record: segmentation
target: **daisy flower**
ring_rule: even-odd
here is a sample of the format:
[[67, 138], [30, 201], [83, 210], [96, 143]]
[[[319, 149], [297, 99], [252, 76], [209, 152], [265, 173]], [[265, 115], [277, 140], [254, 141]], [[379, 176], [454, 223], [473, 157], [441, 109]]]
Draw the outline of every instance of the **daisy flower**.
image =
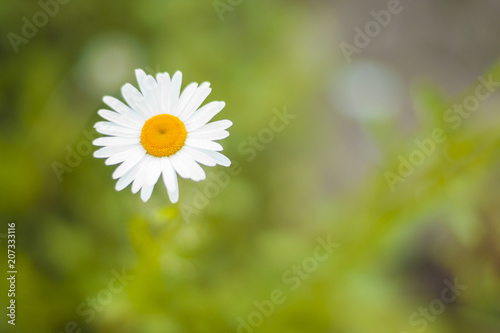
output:
[[182, 78], [182, 72], [176, 72], [171, 78], [168, 73], [158, 73], [155, 78], [141, 70], [135, 70], [140, 91], [128, 83], [123, 86], [121, 92], [127, 104], [107, 95], [102, 100], [114, 111], [102, 109], [97, 113], [107, 121], [96, 122], [95, 127], [98, 132], [107, 136], [98, 138], [93, 141], [93, 145], [103, 147], [93, 153], [95, 158], [106, 158], [105, 165], [121, 164], [113, 171], [112, 178], [118, 180], [115, 187], [118, 192], [131, 184], [132, 193], [136, 193], [141, 189], [140, 198], [145, 202], [150, 198], [155, 185], [161, 176], [171, 202], [176, 203], [179, 197], [178, 176], [195, 181], [200, 181], [206, 178], [205, 172], [199, 164], [210, 166], [220, 165], [228, 167], [231, 162], [227, 157], [218, 152], [224, 148], [216, 141], [230, 136], [227, 130], [232, 124], [231, 120], [223, 120], [207, 123], [224, 108], [225, 102], [213, 101], [199, 108], [211, 91], [210, 84], [206, 82], [201, 84], [191, 83], [180, 93]]

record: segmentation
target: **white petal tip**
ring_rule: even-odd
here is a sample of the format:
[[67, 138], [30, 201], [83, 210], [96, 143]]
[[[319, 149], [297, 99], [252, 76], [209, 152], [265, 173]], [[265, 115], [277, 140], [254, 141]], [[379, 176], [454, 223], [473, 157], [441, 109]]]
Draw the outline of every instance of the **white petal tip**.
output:
[[118, 187], [116, 184], [115, 186], [115, 190], [118, 191], [118, 192], [123, 190], [125, 188], [123, 187]]
[[172, 204], [176, 204], [179, 200], [179, 193], [177, 188], [177, 191], [173, 192], [167, 190], [169, 199], [170, 200]]
[[132, 90], [136, 88], [130, 83], [127, 83], [123, 85], [121, 89], [122, 93], [122, 96], [123, 94], [125, 98], [125, 94], [132, 89]]

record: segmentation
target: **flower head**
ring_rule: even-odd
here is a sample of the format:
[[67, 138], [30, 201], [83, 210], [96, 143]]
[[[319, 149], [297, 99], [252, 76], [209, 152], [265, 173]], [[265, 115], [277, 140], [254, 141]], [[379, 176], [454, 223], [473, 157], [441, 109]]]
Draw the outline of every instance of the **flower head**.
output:
[[105, 165], [120, 164], [112, 174], [113, 179], [117, 179], [116, 190], [120, 191], [132, 183], [132, 192], [136, 193], [141, 190], [141, 199], [145, 202], [150, 198], [155, 185], [161, 175], [170, 199], [174, 203], [178, 201], [179, 195], [177, 176], [198, 181], [205, 179], [205, 173], [199, 164], [210, 166], [220, 165], [229, 166], [231, 162], [227, 157], [218, 152], [224, 148], [216, 141], [230, 136], [227, 130], [232, 124], [231, 120], [223, 120], [207, 123], [224, 108], [225, 102], [213, 101], [199, 108], [211, 91], [210, 84], [206, 82], [201, 84], [191, 83], [181, 92], [182, 73], [177, 71], [170, 79], [169, 73], [158, 73], [155, 78], [141, 70], [135, 70], [140, 91], [128, 83], [121, 88], [126, 104], [113, 97], [106, 96], [102, 99], [112, 110], [98, 110], [99, 115], [108, 121], [97, 122], [94, 126], [98, 132], [107, 136], [94, 140], [92, 144], [103, 147], [93, 153], [96, 158], [106, 158]]

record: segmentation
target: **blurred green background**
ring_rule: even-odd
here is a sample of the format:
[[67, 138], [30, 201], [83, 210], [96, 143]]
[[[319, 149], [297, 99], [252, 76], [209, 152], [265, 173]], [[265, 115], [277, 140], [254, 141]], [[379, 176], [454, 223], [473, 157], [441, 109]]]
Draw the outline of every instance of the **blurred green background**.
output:
[[[402, 10], [347, 62], [340, 43], [354, 44], [356, 30], [375, 20], [372, 13], [388, 9], [388, 1], [244, 1], [147, 0], [43, 2], [6, 0], [0, 4], [0, 130], [0, 208], [2, 253], [6, 253], [7, 222], [16, 221], [17, 309], [16, 327], [9, 325], [3, 311], [0, 332], [81, 332], [90, 333], [220, 332], [443, 333], [500, 333], [500, 137], [499, 94], [493, 90], [465, 116], [454, 112], [453, 104], [474, 101], [479, 76], [500, 82], [500, 4], [496, 1], [401, 1]], [[215, 167], [205, 182], [180, 181], [180, 202], [172, 206], [162, 183], [157, 184], [151, 200], [145, 204], [128, 189], [116, 193], [111, 175], [113, 168], [92, 157], [90, 143], [97, 134], [93, 129], [104, 95], [120, 97], [120, 87], [128, 81], [136, 85], [134, 71], [138, 67], [149, 73], [183, 71], [183, 88], [190, 82], [210, 81], [213, 91], [208, 100], [224, 100], [227, 106], [216, 118], [233, 120], [230, 137], [222, 141], [224, 152], [233, 162], [232, 168]], [[280, 131], [270, 132], [274, 116], [285, 111], [294, 116]], [[6, 311], [8, 283], [2, 279], [2, 308]], [[412, 158], [419, 166], [406, 166], [407, 178], [397, 171]], [[336, 244], [334, 251], [317, 247], [328, 240]], [[24, 26], [35, 19], [41, 24], [32, 31]], [[452, 294], [449, 286], [454, 280], [462, 286]], [[445, 139], [437, 143], [433, 135], [437, 129]], [[5, 272], [8, 258], [0, 259]]]

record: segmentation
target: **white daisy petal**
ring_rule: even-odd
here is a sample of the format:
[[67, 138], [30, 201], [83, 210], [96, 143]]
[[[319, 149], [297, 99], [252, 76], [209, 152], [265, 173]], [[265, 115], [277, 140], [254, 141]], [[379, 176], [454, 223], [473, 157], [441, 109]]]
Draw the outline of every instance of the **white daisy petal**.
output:
[[122, 176], [117, 182], [115, 186], [116, 191], [120, 191], [122, 190], [132, 183], [135, 179], [142, 166], [143, 160], [142, 160], [138, 163]]
[[158, 73], [157, 75], [158, 89], [158, 94], [160, 95], [160, 99], [159, 101], [161, 113], [163, 113], [167, 114], [168, 108], [170, 104], [170, 98], [169, 89], [171, 82], [170, 77], [168, 73]]
[[129, 137], [140, 137], [141, 132], [140, 129], [133, 129], [124, 127], [111, 122], [106, 122], [102, 121], [104, 122], [99, 122], [94, 125], [95, 130], [102, 134], [114, 136]]
[[156, 78], [157, 81], [159, 85], [163, 84], [164, 83], [170, 83], [170, 78], [169, 74], [165, 72], [166, 73], [157, 73]]
[[197, 162], [207, 166], [213, 166], [217, 165], [216, 161], [211, 157], [203, 151], [198, 149], [193, 148], [186, 145], [182, 148], [183, 149], [180, 151], [185, 151], [186, 153], [187, 154]]
[[190, 176], [191, 177], [188, 177], [194, 181], [198, 181], [206, 179], [206, 175], [204, 171], [198, 163], [184, 151], [180, 151], [175, 154], [180, 156], [178, 157], [184, 160], [184, 164], [186, 165], [190, 172]]
[[162, 171], [161, 158], [152, 157], [151, 163], [146, 180], [146, 184], [151, 185], [152, 183], [152, 185], [156, 184], [160, 176]]
[[117, 167], [113, 173], [112, 176], [113, 179], [117, 179], [121, 177], [130, 170], [145, 157], [146, 153], [147, 152], [144, 151], [140, 152], [135, 152], [129, 156], [127, 160]]
[[145, 182], [141, 190], [141, 198], [143, 202], [147, 202], [150, 198], [153, 191], [154, 187], [158, 180], [161, 174], [161, 164], [160, 159], [152, 159], [149, 165], [149, 169], [146, 172], [146, 177]]
[[196, 139], [192, 139], [188, 137], [185, 142], [185, 144], [191, 147], [196, 148], [208, 150], [220, 151], [224, 149], [223, 148], [219, 143], [207, 140]]
[[[148, 84], [147, 79], [148, 75], [141, 69], [136, 69], [135, 72], [137, 80], [137, 82], [139, 86], [140, 93], [147, 99], [148, 96], [146, 95], [150, 93], [152, 87], [149, 87]], [[156, 88], [156, 84], [155, 87], [153, 88]]]
[[173, 190], [172, 191], [168, 189], [167, 190], [169, 198], [172, 203], [177, 203], [179, 199], [179, 190], [177, 176], [174, 170], [175, 180], [175, 184], [176, 184]]
[[144, 186], [147, 175], [148, 170], [151, 163], [150, 155], [146, 155], [143, 159], [143, 162], [137, 175], [132, 184], [132, 188], [131, 189], [132, 193], [136, 193]]
[[136, 193], [143, 187], [144, 181], [146, 175], [145, 172], [147, 167], [146, 166], [148, 163], [146, 160], [143, 165], [141, 165], [140, 169], [136, 177], [132, 183], [131, 191], [135, 194]]
[[186, 121], [186, 129], [189, 131], [193, 131], [201, 127], [206, 124], [218, 113], [224, 108], [225, 104], [224, 102], [211, 102], [204, 106], [194, 113], [192, 117]]
[[93, 156], [96, 158], [107, 158], [117, 153], [119, 153], [127, 150], [133, 147], [135, 145], [125, 145], [123, 146], [105, 146], [94, 152]]
[[104, 102], [114, 110], [119, 113], [120, 117], [119, 118], [121, 122], [129, 122], [133, 125], [138, 128], [142, 128], [145, 121], [145, 119], [142, 115], [137, 112], [133, 110], [128, 106], [119, 100], [109, 96], [105, 96], [103, 99]]
[[172, 189], [174, 188], [174, 184], [175, 172], [172, 165], [169, 157], [163, 157], [161, 159], [160, 158], [161, 164], [163, 179], [165, 186], [168, 189]]
[[183, 110], [180, 110], [179, 116], [182, 121], [186, 122], [200, 106], [203, 102], [208, 96], [211, 92], [210, 83], [204, 82], [194, 93], [192, 97], [189, 102]]
[[140, 145], [135, 145], [125, 151], [117, 153], [105, 160], [105, 164], [108, 165], [113, 165], [121, 163], [127, 160], [131, 154], [139, 154], [139, 153], [144, 151], [144, 148]]
[[180, 97], [178, 103], [177, 107], [176, 114], [178, 114], [181, 120], [183, 120], [182, 114], [183, 114], [185, 108], [192, 98], [195, 93], [197, 89], [198, 85], [197, 83], [191, 83], [185, 88]]
[[159, 106], [159, 102], [157, 96], [158, 85], [155, 79], [150, 75], [146, 75], [144, 71], [137, 69], [136, 72], [137, 79], [141, 92], [149, 106], [149, 110], [155, 115], [160, 114], [161, 112]]
[[134, 112], [135, 113], [131, 108], [119, 100], [113, 97], [109, 96], [104, 96], [103, 98], [103, 102], [109, 106], [111, 108], [117, 112], [121, 114], [125, 114], [130, 112]]
[[168, 191], [169, 198], [172, 203], [177, 203], [179, 199], [179, 191], [178, 187], [173, 191]]
[[93, 141], [93, 145], [98, 146], [122, 146], [133, 145], [139, 143], [140, 143], [140, 138], [133, 138], [113, 137], [102, 137], [98, 138]]
[[178, 71], [177, 71], [172, 78], [171, 84], [169, 88], [169, 95], [170, 95], [167, 113], [169, 114], [176, 115], [177, 117], [176, 110], [179, 98], [181, 85], [182, 83], [182, 73]]
[[182, 178], [189, 179], [190, 177], [190, 171], [187, 164], [183, 158], [178, 154], [173, 154], [175, 155], [170, 156], [170, 160], [175, 170]]
[[134, 110], [140, 114], [146, 119], [150, 118], [153, 114], [149, 107], [149, 106], [144, 97], [134, 86], [127, 82], [122, 88], [122, 94], [128, 105]]
[[144, 122], [129, 114], [120, 114], [116, 112], [104, 109], [102, 109], [97, 112], [101, 117], [109, 121], [124, 127], [135, 129], [140, 129]]
[[159, 161], [161, 161], [162, 175], [163, 181], [168, 193], [170, 201], [175, 204], [178, 200], [179, 193], [178, 189], [178, 185], [177, 176], [169, 157], [164, 157]]
[[229, 132], [224, 130], [220, 131], [206, 132], [192, 132], [188, 134], [188, 138], [194, 139], [211, 140], [220, 140], [225, 138], [229, 136]]
[[143, 202], [147, 202], [150, 198], [152, 194], [155, 184], [144, 184], [142, 187], [141, 191], [140, 196]]
[[201, 150], [199, 151], [206, 154], [216, 161], [219, 165], [227, 167], [231, 165], [231, 160], [224, 155], [220, 153], [215, 151], [205, 150]]
[[205, 125], [200, 128], [193, 131], [194, 133], [207, 132], [211, 132], [216, 131], [225, 130], [233, 125], [233, 123], [229, 120], [219, 120]]

